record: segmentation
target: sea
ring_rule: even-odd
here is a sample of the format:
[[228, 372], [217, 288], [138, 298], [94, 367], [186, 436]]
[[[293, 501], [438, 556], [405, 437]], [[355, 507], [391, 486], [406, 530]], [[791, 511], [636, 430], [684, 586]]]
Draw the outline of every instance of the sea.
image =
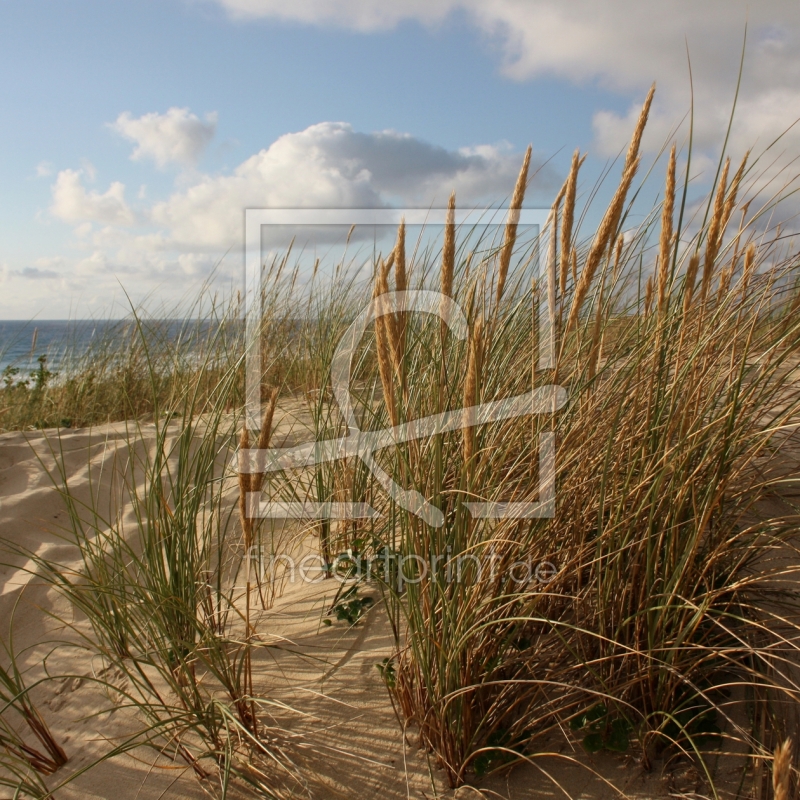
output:
[[52, 370], [61, 366], [67, 354], [87, 352], [94, 341], [104, 338], [110, 333], [122, 327], [120, 320], [42, 320], [28, 321], [0, 320], [0, 373], [5, 373], [9, 367], [19, 370], [19, 377], [24, 377], [38, 365], [37, 359], [44, 354], [47, 358], [47, 368]]
[[[13, 375], [14, 380], [25, 378], [38, 367], [38, 358], [46, 355], [46, 366], [48, 370], [55, 372], [64, 367], [67, 360], [85, 357], [93, 347], [118, 343], [135, 335], [131, 318], [123, 320], [42, 320], [26, 321], [0, 320], [0, 381], [6, 376], [12, 378], [11, 371], [18, 370]], [[176, 339], [187, 331], [187, 321], [178, 319], [164, 320], [147, 320], [142, 323], [145, 330], [151, 322], [156, 324], [160, 333]], [[214, 323], [205, 320], [188, 324], [201, 326], [204, 332]]]

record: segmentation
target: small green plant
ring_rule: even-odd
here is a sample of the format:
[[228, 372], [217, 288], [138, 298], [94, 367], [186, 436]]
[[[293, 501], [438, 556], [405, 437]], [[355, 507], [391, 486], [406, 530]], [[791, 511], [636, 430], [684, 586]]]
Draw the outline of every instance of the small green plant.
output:
[[27, 388], [28, 384], [28, 380], [17, 381], [16, 377], [20, 372], [19, 368], [9, 365], [4, 368], [2, 372], [3, 388], [6, 390], [10, 390], [16, 387], [23, 387]]
[[396, 684], [396, 679], [397, 677], [393, 658], [386, 657], [379, 663], [375, 664], [375, 665], [388, 689], [394, 689]]
[[718, 711], [707, 702], [698, 697], [679, 705], [660, 732], [668, 741], [677, 743], [682, 746], [702, 746], [707, 745], [718, 746], [721, 742], [721, 730]]
[[[358, 584], [354, 584], [336, 599], [328, 614], [334, 614], [339, 622], [346, 622], [350, 627], [355, 626], [374, 602], [373, 598], [369, 596], [358, 597]], [[330, 626], [332, 622], [329, 616], [322, 620], [323, 624]]]
[[570, 720], [570, 726], [573, 730], [583, 732], [582, 745], [587, 752], [594, 753], [603, 750], [622, 753], [629, 749], [630, 741], [630, 736], [633, 731], [631, 723], [625, 717], [612, 715], [606, 705], [598, 702], [582, 714]]
[[47, 359], [47, 355], [43, 354], [37, 358], [38, 366], [30, 375], [34, 382], [33, 390], [38, 395], [42, 393], [47, 386], [50, 380], [58, 374], [47, 369], [46, 365]]
[[513, 741], [510, 732], [505, 729], [498, 729], [490, 734], [483, 749], [474, 758], [471, 763], [472, 768], [477, 777], [481, 777], [496, 769], [514, 761], [517, 754], [522, 755], [523, 747], [520, 737]]

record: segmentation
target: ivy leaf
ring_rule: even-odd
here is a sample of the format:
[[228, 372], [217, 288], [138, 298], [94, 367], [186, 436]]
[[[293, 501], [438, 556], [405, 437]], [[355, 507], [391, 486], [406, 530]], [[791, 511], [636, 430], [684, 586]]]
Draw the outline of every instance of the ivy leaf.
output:
[[610, 751], [623, 753], [627, 751], [629, 746], [629, 733], [630, 725], [623, 719], [615, 719], [611, 725], [609, 733], [604, 744], [605, 748]]
[[598, 733], [590, 733], [583, 738], [582, 743], [585, 750], [589, 753], [595, 753], [601, 750], [604, 746], [602, 734]]

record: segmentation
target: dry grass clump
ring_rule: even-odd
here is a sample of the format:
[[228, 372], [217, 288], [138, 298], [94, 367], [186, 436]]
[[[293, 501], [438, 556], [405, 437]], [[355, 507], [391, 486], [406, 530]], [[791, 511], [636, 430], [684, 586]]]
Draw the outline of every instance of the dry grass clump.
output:
[[[3, 642], [4, 660], [9, 666], [0, 666], [0, 781], [0, 785], [14, 792], [19, 792], [24, 796], [46, 796], [47, 790], [44, 778], [55, 773], [70, 760], [67, 754], [30, 697], [30, 691], [19, 669], [13, 643], [13, 637], [9, 630], [9, 643]], [[31, 736], [36, 744], [29, 742]], [[20, 733], [21, 728], [27, 736]]]
[[[759, 213], [726, 244], [724, 237], [746, 172], [744, 162], [729, 186], [724, 167], [711, 200], [710, 222], [700, 227], [675, 226], [677, 154], [670, 152], [655, 269], [641, 297], [635, 292], [656, 213], [628, 238], [622, 235], [650, 93], [624, 162], [620, 183], [592, 240], [578, 248], [572, 225], [579, 156], [550, 219], [555, 232], [563, 199], [561, 242], [571, 249], [548, 253], [543, 291], [552, 310], [563, 309], [555, 369], [535, 376], [540, 387], [556, 380], [568, 390], [568, 405], [558, 414], [480, 425], [465, 417], [462, 431], [387, 448], [380, 462], [400, 485], [420, 492], [444, 512], [444, 526], [434, 528], [369, 487], [366, 497], [385, 517], [354, 526], [339, 546], [368, 541], [389, 567], [377, 570], [396, 629], [397, 655], [383, 672], [397, 706], [455, 785], [517, 758], [532, 758], [539, 744], [571, 725], [588, 749], [635, 750], [646, 766], [662, 755], [682, 753], [703, 763], [703, 747], [764, 755], [767, 741], [743, 719], [767, 714], [776, 726], [796, 700], [797, 616], [790, 585], [797, 571], [792, 508], [771, 503], [778, 481], [797, 480], [797, 472], [781, 458], [798, 423], [798, 260], [757, 235]], [[450, 267], [456, 247], [448, 227], [441, 282], [467, 312], [471, 334], [464, 343], [409, 314], [399, 367], [392, 365], [392, 325], [377, 325], [378, 377], [385, 405], [376, 409], [370, 392], [362, 396], [361, 414], [374, 428], [529, 391], [537, 339], [524, 263], [517, 272], [509, 268], [507, 244], [516, 238], [513, 213], [500, 246], [467, 274], [467, 254]], [[553, 516], [497, 520], [473, 517], [468, 503], [534, 501], [540, 481], [539, 439], [552, 429], [556, 438], [557, 500]], [[388, 291], [392, 256], [378, 269], [375, 298]], [[408, 267], [411, 280], [425, 286], [430, 266], [422, 262]], [[574, 260], [577, 279], [569, 286], [564, 266]], [[525, 166], [513, 200], [520, 205]], [[402, 392], [398, 373], [408, 376]]]

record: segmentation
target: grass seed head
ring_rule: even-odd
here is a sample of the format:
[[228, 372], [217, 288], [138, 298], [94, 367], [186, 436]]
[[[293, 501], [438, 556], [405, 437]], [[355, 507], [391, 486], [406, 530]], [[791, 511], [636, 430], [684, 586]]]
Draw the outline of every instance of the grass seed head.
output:
[[507, 222], [505, 227], [503, 244], [501, 249], [498, 273], [496, 302], [498, 309], [502, 298], [516, 238], [520, 210], [523, 202], [527, 185], [528, 173], [532, 150], [530, 144], [526, 151], [523, 162], [511, 200]]
[[773, 760], [773, 773], [772, 777], [774, 800], [790, 800], [791, 784], [792, 754], [792, 740], [787, 738], [784, 742], [776, 747]]

